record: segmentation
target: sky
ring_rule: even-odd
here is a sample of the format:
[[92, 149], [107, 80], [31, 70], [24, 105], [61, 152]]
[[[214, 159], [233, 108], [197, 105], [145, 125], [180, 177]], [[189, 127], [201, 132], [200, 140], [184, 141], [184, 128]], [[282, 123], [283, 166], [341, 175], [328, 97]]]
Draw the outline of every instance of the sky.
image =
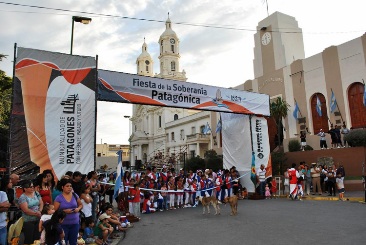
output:
[[[136, 58], [140, 55], [144, 37], [154, 62], [154, 73], [159, 73], [158, 60], [159, 50], [158, 41], [165, 28], [165, 22], [169, 14], [173, 28], [180, 40], [180, 68], [186, 71], [187, 81], [222, 87], [233, 87], [253, 78], [254, 34], [258, 27], [258, 22], [277, 11], [295, 17], [302, 29], [305, 49], [305, 58], [321, 52], [326, 48], [333, 45], [339, 45], [363, 35], [366, 31], [366, 23], [363, 19], [364, 11], [362, 0], [268, 0], [268, 14], [266, 0], [159, 0], [85, 0], [81, 1], [69, 0], [48, 1], [36, 0], [0, 1], [0, 53], [9, 56], [0, 63], [0, 68], [10, 77], [13, 73], [12, 63], [15, 43], [20, 47], [31, 48], [64, 53], [70, 53], [72, 16], [83, 16], [92, 18], [90, 25], [74, 24], [74, 36], [73, 55], [98, 56], [98, 68], [108, 70], [136, 74]], [[132, 116], [132, 105], [103, 102], [97, 102], [97, 143], [120, 144], [128, 144], [130, 125], [129, 119], [124, 116]]]

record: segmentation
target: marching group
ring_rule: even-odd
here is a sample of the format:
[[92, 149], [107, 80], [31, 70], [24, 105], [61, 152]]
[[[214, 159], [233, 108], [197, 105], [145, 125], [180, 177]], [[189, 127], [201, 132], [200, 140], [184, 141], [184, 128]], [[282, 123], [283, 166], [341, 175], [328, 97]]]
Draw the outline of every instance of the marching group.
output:
[[333, 164], [332, 166], [324, 165], [318, 165], [317, 163], [313, 163], [309, 166], [302, 161], [296, 169], [296, 163], [293, 163], [291, 168], [287, 169], [284, 174], [284, 180], [285, 194], [288, 194], [291, 199], [296, 200], [294, 199], [301, 200], [304, 195], [321, 195], [324, 193], [330, 196], [335, 196], [338, 191], [339, 199], [344, 201], [344, 191], [345, 193], [344, 184], [345, 170], [343, 164], [338, 164], [338, 168]]

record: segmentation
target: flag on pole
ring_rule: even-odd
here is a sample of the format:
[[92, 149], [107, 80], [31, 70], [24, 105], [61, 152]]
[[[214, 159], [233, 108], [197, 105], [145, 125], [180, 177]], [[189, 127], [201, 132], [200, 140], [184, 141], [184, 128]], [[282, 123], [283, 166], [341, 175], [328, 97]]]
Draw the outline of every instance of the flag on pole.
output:
[[257, 180], [256, 172], [255, 159], [255, 154], [256, 153], [252, 152], [252, 156], [251, 171], [251, 178], [250, 176], [252, 183], [253, 181], [253, 183], [256, 188]]
[[333, 113], [335, 111], [337, 104], [335, 96], [333, 90], [332, 92], [330, 106], [330, 112]]
[[364, 88], [363, 99], [363, 103], [365, 107], [366, 105], [366, 86], [364, 83]]
[[122, 184], [122, 190], [123, 188], [122, 179], [123, 175], [122, 160], [122, 155], [123, 151], [121, 150], [120, 150], [116, 153], [118, 156], [117, 174], [116, 182], [114, 188], [114, 199], [116, 199], [117, 198], [120, 191], [120, 188]]
[[211, 132], [211, 129], [208, 123], [207, 121], [207, 123], [203, 130], [203, 134], [205, 134], [205, 135], [209, 133], [210, 130]]
[[319, 116], [322, 116], [322, 112], [321, 107], [322, 105], [320, 101], [318, 95], [317, 97], [316, 110]]
[[218, 121], [216, 128], [216, 133], [220, 132], [222, 130], [222, 126], [221, 117]]
[[295, 108], [293, 113], [293, 117], [297, 120], [298, 119], [298, 115], [299, 111], [298, 103], [296, 101], [295, 106]]

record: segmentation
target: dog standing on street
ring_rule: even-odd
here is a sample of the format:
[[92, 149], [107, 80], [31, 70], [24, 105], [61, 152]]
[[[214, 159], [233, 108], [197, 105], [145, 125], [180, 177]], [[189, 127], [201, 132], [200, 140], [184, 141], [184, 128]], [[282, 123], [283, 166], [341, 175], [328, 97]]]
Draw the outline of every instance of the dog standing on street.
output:
[[234, 196], [226, 197], [224, 199], [224, 204], [229, 203], [231, 208], [231, 212], [230, 215], [233, 216], [231, 215], [236, 215], [237, 213], [238, 197], [236, 195], [232, 195]]
[[197, 199], [195, 200], [199, 200], [202, 204], [203, 208], [203, 214], [205, 214], [205, 207], [207, 207], [207, 213], [210, 214], [210, 204], [214, 207], [215, 211], [215, 215], [220, 214], [220, 208], [218, 202], [218, 201], [215, 196], [211, 196], [205, 197], [199, 196], [195, 198]]

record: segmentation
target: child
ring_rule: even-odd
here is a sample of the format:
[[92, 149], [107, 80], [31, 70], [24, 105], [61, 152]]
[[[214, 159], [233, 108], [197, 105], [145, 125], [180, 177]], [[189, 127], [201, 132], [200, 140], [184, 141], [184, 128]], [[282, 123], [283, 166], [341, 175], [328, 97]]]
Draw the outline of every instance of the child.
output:
[[345, 193], [343, 178], [341, 174], [338, 174], [336, 178], [336, 182], [339, 195], [339, 200], [345, 201], [344, 196], [344, 191]]
[[99, 221], [94, 229], [94, 235], [98, 237], [100, 239], [102, 239], [103, 243], [101, 244], [105, 245], [108, 245], [108, 239], [109, 235], [111, 235], [113, 231], [113, 227], [108, 223], [108, 218], [111, 218], [105, 213], [104, 213], [99, 217]]
[[242, 198], [244, 199], [248, 199], [248, 192], [246, 187], [243, 187], [242, 194]]
[[276, 194], [277, 192], [277, 183], [275, 179], [273, 177], [271, 184], [272, 184], [271, 187], [271, 193], [274, 198], [277, 198]]
[[163, 206], [165, 210], [169, 210], [168, 209], [167, 194], [168, 195], [166, 191], [167, 191], [167, 186], [164, 182], [161, 187], [161, 195], [163, 198]]
[[169, 177], [168, 186], [168, 190], [172, 192], [169, 192], [169, 202], [170, 210], [177, 209], [174, 206], [175, 196], [175, 192], [174, 192], [176, 185], [175, 187], [174, 177], [172, 176]]
[[152, 205], [149, 192], [145, 192], [143, 207], [142, 213], [144, 214], [153, 213], [157, 210], [156, 209], [152, 207]]
[[77, 245], [85, 245], [85, 242], [83, 238], [84, 231], [83, 229], [79, 229], [79, 232], [77, 241]]
[[81, 202], [83, 206], [81, 211], [82, 211], [85, 217], [84, 218], [85, 220], [82, 220], [82, 225], [87, 218], [92, 218], [92, 206], [93, 198], [89, 195], [91, 186], [89, 185], [83, 185], [81, 189], [82, 193], [80, 197]]
[[93, 231], [95, 223], [94, 223], [93, 219], [89, 218], [90, 219], [86, 219], [85, 223], [86, 227], [85, 227], [83, 235], [83, 239], [84, 239], [86, 244], [92, 244], [96, 243], [98, 245], [102, 245], [103, 241], [96, 236], [94, 236], [94, 232]]
[[51, 219], [44, 222], [43, 226], [45, 230], [45, 244], [61, 244], [59, 243], [65, 244], [65, 241], [63, 240], [65, 235], [63, 230], [61, 226], [61, 224], [64, 220], [66, 216], [66, 213], [62, 210], [58, 209], [52, 216]]
[[132, 202], [132, 210], [130, 210], [130, 213], [134, 214], [137, 218], [140, 214], [140, 189], [139, 184], [135, 183], [134, 185], [134, 189], [133, 194], [134, 192], [134, 197], [131, 202]]
[[268, 184], [266, 184], [265, 189], [265, 195], [266, 199], [270, 199], [271, 197], [270, 189]]
[[183, 197], [184, 185], [182, 177], [178, 177], [177, 186], [176, 198], [177, 202], [177, 208], [183, 208]]
[[49, 204], [45, 204], [42, 210], [41, 214], [42, 214], [39, 224], [39, 232], [41, 232], [40, 243], [41, 245], [45, 244], [45, 231], [43, 228], [43, 223], [47, 221], [48, 220], [50, 220], [55, 211], [54, 208], [54, 206]]
[[197, 179], [193, 179], [193, 182], [191, 186], [192, 196], [192, 200], [194, 203], [195, 204], [191, 207], [197, 207], [198, 203], [198, 201], [196, 199], [198, 185], [197, 187]]

